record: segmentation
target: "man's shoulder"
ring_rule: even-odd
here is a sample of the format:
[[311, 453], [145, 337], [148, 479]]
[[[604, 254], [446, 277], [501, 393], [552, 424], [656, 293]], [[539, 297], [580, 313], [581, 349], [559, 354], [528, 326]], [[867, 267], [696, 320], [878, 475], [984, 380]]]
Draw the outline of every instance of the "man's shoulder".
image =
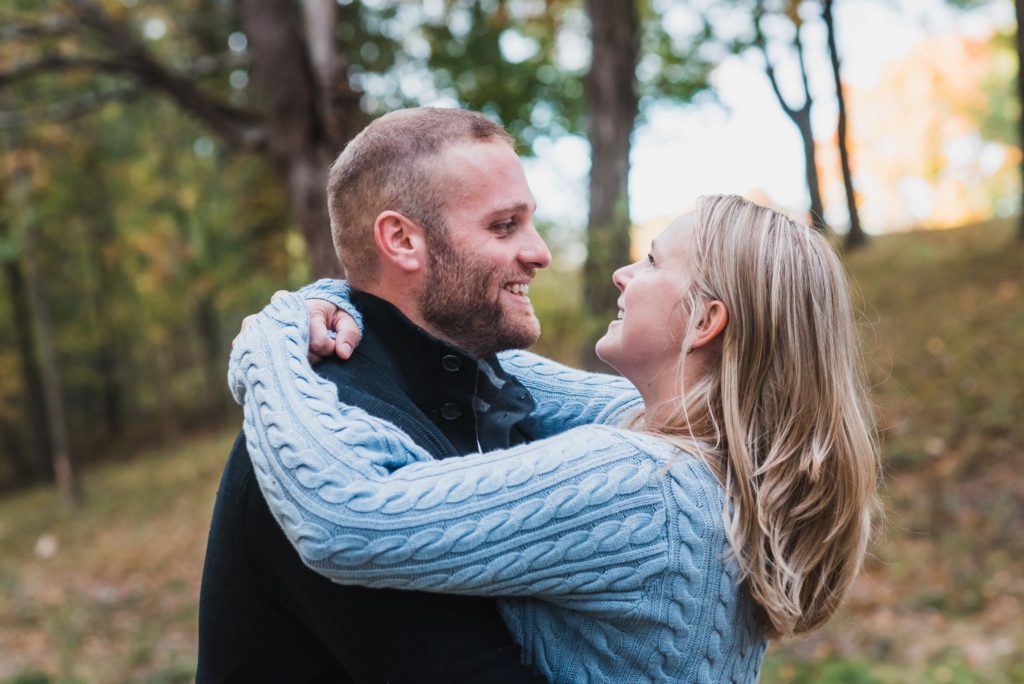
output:
[[387, 365], [387, 360], [360, 354], [358, 350], [350, 359], [345, 361], [335, 358], [327, 359], [316, 366], [316, 373], [337, 386], [339, 400], [346, 404], [359, 407], [371, 414], [389, 421], [407, 434], [418, 444], [437, 456], [451, 455], [456, 452], [451, 443], [430, 419], [421, 411], [395, 378], [394, 370]]
[[355, 405], [376, 414], [367, 403], [375, 406], [377, 402], [400, 405], [409, 399], [395, 381], [393, 375], [376, 360], [373, 360], [357, 351], [350, 359], [343, 361], [335, 357], [325, 359], [315, 367], [316, 373], [337, 386], [340, 400], [347, 404]]

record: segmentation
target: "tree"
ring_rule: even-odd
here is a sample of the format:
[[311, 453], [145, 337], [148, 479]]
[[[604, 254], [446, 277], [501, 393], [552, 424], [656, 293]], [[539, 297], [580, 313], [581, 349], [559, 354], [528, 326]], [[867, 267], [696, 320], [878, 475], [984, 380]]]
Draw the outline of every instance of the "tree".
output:
[[[25, 270], [24, 288], [28, 305], [26, 312], [29, 319], [18, 323], [30, 325], [37, 345], [39, 376], [45, 410], [47, 437], [52, 450], [52, 464], [58, 488], [72, 507], [80, 504], [83, 497], [80, 479], [70, 445], [59, 364], [53, 340], [53, 325], [43, 288], [44, 278], [40, 269], [37, 242], [37, 227], [30, 217], [25, 225], [23, 247]], [[7, 203], [16, 206], [20, 203], [9, 198], [19, 194], [26, 183], [26, 176], [23, 166], [16, 163], [18, 151], [9, 134], [3, 138], [3, 146], [11, 156], [10, 171], [3, 170], [8, 178]], [[26, 365], [26, 372], [37, 367], [30, 360]]]
[[[33, 455], [29, 464], [18, 458], [19, 451], [11, 451], [22, 482], [45, 479], [52, 470], [52, 465], [49, 461], [51, 450], [49, 436], [49, 422], [42, 390], [42, 376], [35, 352], [36, 344], [32, 326], [27, 324], [32, 318], [22, 261], [22, 241], [15, 237], [8, 210], [0, 214], [0, 243], [3, 247], [2, 269], [4, 276], [4, 284], [10, 303], [10, 329], [14, 334], [19, 362], [20, 380], [25, 392], [23, 409], [28, 419]], [[4, 172], [0, 169], [0, 199], [6, 195]]]
[[811, 112], [813, 101], [809, 86], [801, 32], [803, 21], [798, 12], [800, 0], [785, 0], [783, 10], [780, 15], [786, 17], [793, 25], [792, 47], [796, 54], [799, 67], [803, 94], [803, 103], [797, 106], [789, 104], [781, 92], [776, 76], [776, 70], [768, 49], [768, 43], [764, 29], [764, 20], [767, 13], [763, 0], [758, 0], [755, 5], [753, 18], [754, 42], [765, 60], [765, 70], [773, 91], [782, 109], [799, 131], [804, 150], [805, 176], [810, 199], [811, 223], [822, 232], [828, 229], [824, 221], [824, 211], [815, 151], [815, 144], [811, 122]]
[[629, 228], [630, 222], [628, 190], [630, 143], [638, 109], [635, 78], [639, 46], [639, 21], [635, 3], [618, 0], [587, 0], [591, 25], [592, 59], [585, 86], [589, 119], [588, 136], [591, 146], [591, 168], [589, 176], [589, 206], [587, 240], [588, 255], [584, 273], [584, 301], [591, 315], [611, 314], [615, 311], [618, 292], [608, 284], [611, 271], [629, 261]]
[[[1022, 153], [1019, 164], [1021, 185], [1020, 213], [1018, 218], [1017, 237], [1020, 241], [1024, 241], [1024, 33], [1021, 28], [1024, 24], [1024, 0], [1014, 0], [1016, 27], [1014, 34], [1014, 42], [1017, 59], [1017, 69], [1016, 90], [1018, 105], [1016, 121], [1017, 137], [1017, 144]], [[951, 5], [960, 9], [969, 9], [986, 4], [992, 0], [948, 0]]]
[[849, 228], [845, 243], [847, 249], [855, 249], [864, 245], [866, 237], [861, 226], [853, 183], [848, 143], [846, 105], [840, 73], [840, 62], [834, 29], [833, 0], [823, 0], [823, 19], [826, 26], [827, 39], [838, 107], [838, 130], [837, 134], [843, 180], [849, 216]]
[[[2, 196], [15, 202], [0, 203], [0, 313], [4, 320], [0, 349], [3, 377], [0, 386], [0, 487], [54, 477], [52, 457], [66, 451], [53, 444], [46, 399], [64, 413], [62, 432], [80, 464], [100, 455], [123, 453], [122, 444], [159, 439], [162, 433], [216, 420], [228, 404], [222, 376], [227, 344], [243, 313], [258, 308], [272, 289], [300, 284], [310, 277], [302, 240], [288, 230], [287, 196], [264, 155], [236, 153], [245, 149], [222, 141], [204, 121], [184, 115], [173, 100], [156, 96], [119, 72], [56, 66], [81, 61], [106, 49], [52, 14], [53, 8], [20, 3], [25, 10], [0, 9], [0, 71], [3, 75], [0, 134], [17, 140], [19, 150], [1, 158], [18, 163], [19, 179]], [[238, 24], [219, 2], [197, 1], [188, 7], [206, 13], [201, 21], [186, 13], [166, 17], [167, 36], [152, 39], [152, 5], [139, 17], [107, 5], [116, 18], [145, 38], [147, 49], [179, 71], [199, 78], [225, 65], [220, 78], [203, 80], [201, 88], [234, 107], [247, 108], [250, 91], [233, 85], [249, 61], [240, 51], [217, 56]], [[199, 66], [182, 56], [189, 52], [213, 55]], [[174, 29], [194, 20], [201, 30], [179, 33]], [[46, 276], [30, 294], [31, 275]], [[46, 328], [45, 343], [36, 330]], [[42, 364], [54, 361], [44, 375]]]
[[[1024, 32], [1020, 29], [1024, 22], [1024, 0], [1015, 0], [1015, 12], [1017, 27], [1015, 34], [1015, 42], [1018, 60], [1017, 87], [1018, 105], [1018, 145], [1024, 153]], [[1024, 154], [1021, 154], [1020, 171], [1022, 186], [1021, 213], [1018, 219], [1018, 239], [1024, 242]]]
[[[62, 12], [5, 30], [8, 40], [36, 39], [42, 50], [36, 59], [0, 73], [0, 87], [47, 72], [85, 72], [95, 74], [95, 86], [113, 78], [119, 85], [95, 90], [92, 97], [63, 103], [59, 111], [70, 117], [100, 102], [137, 96], [139, 88], [160, 93], [213, 130], [229, 146], [263, 155], [283, 177], [294, 215], [306, 240], [314, 274], [337, 275], [340, 269], [327, 228], [326, 169], [347, 140], [366, 124], [357, 93], [350, 85], [346, 66], [334, 38], [339, 5], [331, 0], [306, 0], [299, 5], [283, 0], [240, 0], [235, 8], [248, 47], [247, 54], [263, 105], [259, 111], [234, 104], [200, 86], [203, 78], [231, 66], [232, 56], [213, 54], [178, 58], [192, 68], [179, 70], [164, 63], [129, 26], [127, 17], [116, 18], [93, 0], [65, 0]], [[76, 44], [72, 54], [39, 38], [71, 40]]]

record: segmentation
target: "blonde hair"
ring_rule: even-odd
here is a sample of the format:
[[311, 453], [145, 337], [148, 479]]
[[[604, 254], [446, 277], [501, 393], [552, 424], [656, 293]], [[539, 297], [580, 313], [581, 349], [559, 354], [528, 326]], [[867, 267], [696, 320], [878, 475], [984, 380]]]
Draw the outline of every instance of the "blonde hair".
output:
[[680, 357], [680, 383], [687, 350], [709, 299], [723, 302], [730, 316], [721, 339], [721, 358], [694, 386], [682, 388], [679, 401], [652, 430], [687, 450], [694, 451], [708, 463], [726, 490], [725, 522], [730, 546], [753, 600], [762, 608], [766, 632], [774, 637], [803, 633], [820, 626], [835, 612], [860, 570], [877, 510], [878, 457], [844, 268], [823, 236], [777, 212], [737, 196], [701, 197], [695, 222], [692, 281], [682, 303], [691, 316]]

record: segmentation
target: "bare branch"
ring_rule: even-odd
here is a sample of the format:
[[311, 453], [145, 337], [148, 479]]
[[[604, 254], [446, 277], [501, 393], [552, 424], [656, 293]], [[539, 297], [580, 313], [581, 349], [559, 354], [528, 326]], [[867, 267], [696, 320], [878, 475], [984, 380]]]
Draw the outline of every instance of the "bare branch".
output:
[[97, 110], [109, 102], [120, 101], [124, 102], [139, 99], [145, 92], [137, 86], [100, 91], [88, 92], [77, 98], [67, 100], [38, 111], [0, 111], [0, 130], [20, 129], [43, 123], [63, 123], [83, 117]]
[[195, 80], [205, 78], [225, 68], [247, 68], [251, 65], [247, 54], [231, 52], [213, 55], [205, 55], [194, 59], [184, 73]]
[[89, 29], [112, 51], [119, 70], [130, 74], [145, 87], [162, 92], [176, 102], [181, 108], [195, 116], [219, 133], [228, 143], [247, 149], [257, 149], [266, 143], [266, 136], [261, 116], [255, 112], [234, 106], [202, 91], [192, 79], [172, 71], [157, 60], [131, 32], [128, 28], [108, 15], [96, 4], [90, 0], [67, 0], [73, 7], [80, 22]]
[[0, 41], [11, 41], [29, 38], [56, 37], [68, 35], [73, 32], [74, 24], [69, 18], [54, 16], [36, 24], [10, 25], [0, 28]]
[[0, 88], [12, 83], [44, 72], [72, 70], [82, 70], [115, 72], [123, 70], [122, 66], [113, 61], [83, 56], [70, 56], [55, 54], [43, 56], [38, 60], [17, 64], [11, 69], [4, 71], [0, 71]]
[[805, 99], [805, 103], [801, 109], [805, 109], [809, 111], [811, 105], [812, 99], [809, 87], [808, 78], [802, 41], [800, 34], [800, 26], [796, 24], [795, 29], [793, 44], [797, 54]]
[[316, 76], [316, 99], [320, 117], [333, 144], [340, 148], [352, 135], [345, 130], [344, 113], [351, 110], [351, 100], [359, 101], [358, 95], [354, 94], [348, 82], [346, 62], [337, 47], [336, 32], [338, 17], [337, 2], [333, 0], [303, 0], [302, 5], [309, 58]]
[[758, 2], [755, 8], [753, 20], [755, 35], [755, 43], [763, 55], [766, 65], [765, 70], [772, 89], [781, 107], [790, 119], [795, 122], [798, 111], [790, 106], [785, 99], [778, 84], [775, 74], [775, 70], [768, 53], [766, 40], [761, 23], [765, 13], [762, 1]]

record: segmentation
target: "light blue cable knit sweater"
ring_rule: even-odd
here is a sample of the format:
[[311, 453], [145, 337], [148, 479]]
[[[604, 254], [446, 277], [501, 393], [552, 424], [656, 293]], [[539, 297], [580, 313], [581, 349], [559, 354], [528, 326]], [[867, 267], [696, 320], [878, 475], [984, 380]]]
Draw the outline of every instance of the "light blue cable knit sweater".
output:
[[538, 403], [538, 424], [551, 433], [572, 426], [560, 435], [507, 450], [436, 461], [390, 423], [338, 402], [335, 386], [316, 375], [307, 362], [308, 324], [303, 299], [291, 294], [273, 303], [247, 328], [232, 352], [229, 380], [233, 393], [245, 409], [245, 434], [260, 485], [271, 510], [307, 565], [338, 583], [502, 597], [498, 607], [528, 660], [552, 682], [754, 682], [758, 677], [766, 641], [754, 618], [754, 603], [737, 583], [736, 564], [726, 560], [727, 545], [722, 518], [723, 490], [707, 466], [654, 437], [601, 424], [574, 426], [592, 419], [612, 421], [637, 400], [622, 381], [575, 371], [523, 351], [502, 355], [502, 364], [529, 388]]

